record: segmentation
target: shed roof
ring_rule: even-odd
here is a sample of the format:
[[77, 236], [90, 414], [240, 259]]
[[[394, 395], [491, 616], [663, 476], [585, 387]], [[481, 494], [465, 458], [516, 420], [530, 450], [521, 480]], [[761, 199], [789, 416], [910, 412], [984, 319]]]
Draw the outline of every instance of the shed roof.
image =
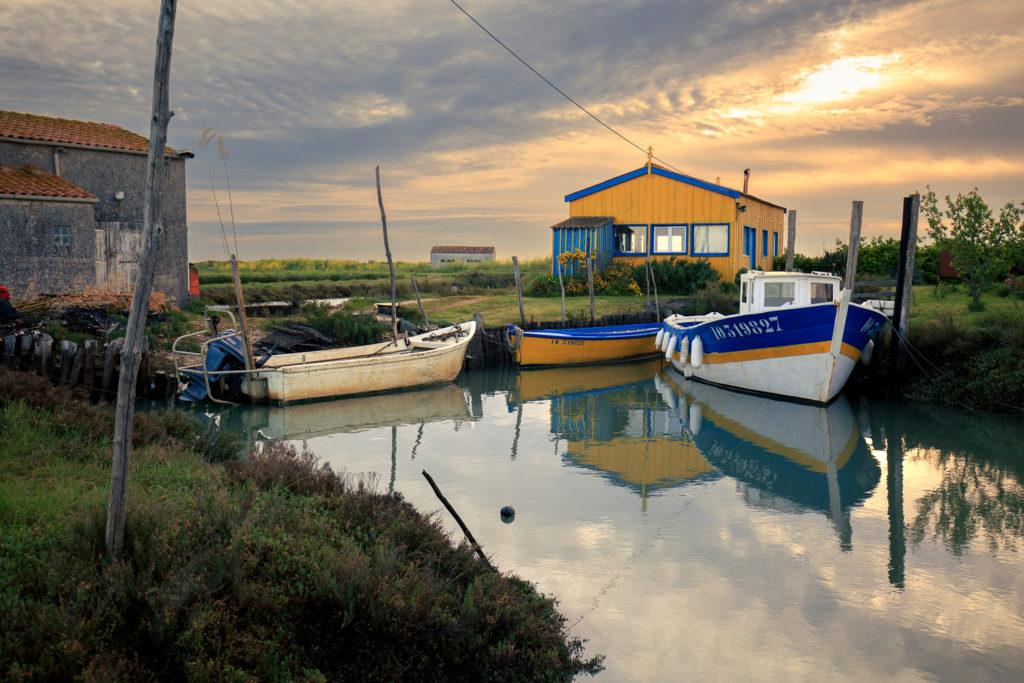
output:
[[492, 246], [486, 246], [482, 247], [472, 246], [433, 246], [430, 253], [450, 253], [473, 254], [493, 254], [496, 249]]
[[552, 226], [552, 229], [579, 228], [597, 228], [614, 221], [614, 217], [598, 216], [575, 216], [562, 221]]
[[65, 179], [33, 166], [27, 165], [17, 167], [0, 164], [0, 195], [11, 195], [31, 197], [44, 197], [90, 199], [97, 199], [94, 195]]
[[[81, 121], [0, 110], [0, 137], [64, 144], [139, 152], [148, 152], [149, 143], [147, 138], [113, 124]], [[174, 150], [166, 146], [165, 153], [172, 154]]]
[[[670, 171], [662, 167], [651, 164], [650, 173], [698, 187], [735, 198], [742, 196], [740, 192], [720, 185], [707, 182], [682, 174]], [[648, 173], [648, 166], [644, 165], [640, 168], [605, 181], [565, 196], [565, 201], [570, 202], [639, 177]]]

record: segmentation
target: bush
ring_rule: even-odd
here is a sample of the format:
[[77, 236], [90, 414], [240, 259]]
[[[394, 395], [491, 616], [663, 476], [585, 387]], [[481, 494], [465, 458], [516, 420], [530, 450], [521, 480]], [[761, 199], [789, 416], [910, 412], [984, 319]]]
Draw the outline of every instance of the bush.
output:
[[[666, 295], [691, 296], [710, 282], [717, 282], [722, 277], [710, 264], [707, 259], [690, 260], [672, 258], [668, 260], [655, 260], [650, 263], [659, 296]], [[645, 267], [641, 265], [633, 268], [633, 278], [639, 282], [646, 282]]]
[[333, 311], [328, 305], [312, 303], [306, 305], [302, 310], [306, 324], [321, 330], [333, 337], [342, 346], [357, 346], [375, 343], [384, 340], [385, 329], [373, 316], [359, 315], [353, 315], [344, 311]]

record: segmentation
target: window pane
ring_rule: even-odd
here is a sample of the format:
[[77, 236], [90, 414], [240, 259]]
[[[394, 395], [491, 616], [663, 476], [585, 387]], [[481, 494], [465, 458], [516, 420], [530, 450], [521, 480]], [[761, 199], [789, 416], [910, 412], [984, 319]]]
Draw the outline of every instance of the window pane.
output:
[[693, 254], [727, 254], [729, 250], [728, 245], [728, 225], [694, 225], [693, 238]]
[[70, 246], [71, 240], [70, 226], [54, 226], [53, 232], [54, 238], [54, 244], [58, 246]]
[[833, 301], [833, 285], [829, 283], [811, 283], [811, 303], [823, 303]]
[[794, 301], [795, 286], [795, 282], [766, 282], [764, 290], [764, 305], [767, 307], [777, 307]]

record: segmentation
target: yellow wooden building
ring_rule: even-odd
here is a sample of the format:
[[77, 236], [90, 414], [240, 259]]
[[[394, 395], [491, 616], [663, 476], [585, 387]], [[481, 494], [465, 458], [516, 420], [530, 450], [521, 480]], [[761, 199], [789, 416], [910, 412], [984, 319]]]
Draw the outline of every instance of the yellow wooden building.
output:
[[[614, 261], [640, 265], [647, 259], [705, 259], [729, 281], [741, 268], [771, 270], [774, 257], [783, 249], [783, 229], [785, 208], [740, 191], [678, 173], [649, 162], [643, 167], [570, 194], [564, 198], [569, 205], [570, 218], [553, 226], [553, 274], [557, 274], [560, 254], [578, 251], [595, 254], [596, 265], [599, 269]], [[571, 260], [562, 273], [574, 274]]]

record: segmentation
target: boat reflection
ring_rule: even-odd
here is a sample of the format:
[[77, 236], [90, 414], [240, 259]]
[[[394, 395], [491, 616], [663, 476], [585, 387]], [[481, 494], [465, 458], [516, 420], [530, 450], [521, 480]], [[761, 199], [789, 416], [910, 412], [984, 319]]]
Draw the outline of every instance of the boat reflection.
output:
[[382, 427], [445, 421], [457, 423], [472, 420], [468, 399], [463, 389], [453, 384], [441, 384], [431, 387], [407, 391], [397, 394], [380, 394], [307, 403], [276, 405], [233, 406], [213, 416], [221, 427], [233, 430], [252, 440], [301, 440], [343, 432], [355, 432]]
[[881, 471], [861, 433], [855, 416], [844, 395], [825, 407], [770, 399], [685, 380], [668, 372], [655, 379], [664, 399], [685, 424], [685, 429], [706, 459], [720, 472], [740, 482], [745, 501], [753, 506], [784, 510], [813, 510], [825, 512], [837, 527], [842, 548], [849, 549], [851, 541], [849, 509], [865, 501], [880, 481]]

